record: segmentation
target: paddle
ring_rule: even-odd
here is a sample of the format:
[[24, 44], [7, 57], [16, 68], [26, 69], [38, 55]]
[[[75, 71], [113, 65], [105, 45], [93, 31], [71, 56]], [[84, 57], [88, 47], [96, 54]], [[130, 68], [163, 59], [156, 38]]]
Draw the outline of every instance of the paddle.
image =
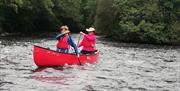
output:
[[79, 57], [78, 55], [78, 60], [80, 65], [82, 65], [80, 61]]
[[[77, 56], [79, 64], [81, 65], [81, 63], [79, 57], [80, 57], [79, 54]], [[69, 36], [71, 37], [70, 33]], [[79, 37], [79, 39], [80, 39], [80, 38]], [[79, 40], [78, 39], [78, 41], [79, 41]], [[77, 51], [78, 51], [78, 50], [77, 49]]]
[[[80, 34], [77, 44], [78, 46], [81, 36]], [[78, 55], [78, 60], [80, 65], [82, 65], [80, 61], [79, 57]]]
[[81, 38], [81, 34], [80, 33], [77, 44], [78, 45]]

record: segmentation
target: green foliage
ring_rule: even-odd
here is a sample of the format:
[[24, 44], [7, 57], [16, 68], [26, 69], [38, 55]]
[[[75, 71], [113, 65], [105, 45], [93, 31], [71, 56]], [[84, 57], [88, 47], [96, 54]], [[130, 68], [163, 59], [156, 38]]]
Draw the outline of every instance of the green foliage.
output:
[[113, 26], [113, 22], [114, 18], [113, 15], [114, 17], [114, 11], [112, 6], [113, 2], [113, 0], [97, 0], [97, 8], [96, 12], [95, 23], [94, 22], [97, 32], [99, 33], [106, 34], [104, 33], [109, 33]]
[[[165, 43], [179, 43], [180, 35], [179, 37], [180, 31], [179, 27], [180, 21], [179, 13], [180, 11], [180, 0], [113, 0], [113, 4], [112, 5], [115, 11], [113, 11], [115, 15], [114, 16], [116, 20], [117, 21], [113, 21], [114, 23], [108, 22], [109, 26], [115, 26], [111, 29], [111, 33], [107, 32], [106, 34], [114, 39], [129, 42], [133, 42], [154, 43], [160, 43], [158, 44]], [[105, 29], [100, 27], [103, 26], [107, 26], [107, 24], [101, 23], [96, 25], [101, 28], [99, 30], [102, 32], [109, 31], [109, 28]], [[108, 13], [108, 11], [99, 10], [100, 14]], [[103, 22], [104, 18], [103, 17], [99, 17], [99, 22]], [[102, 5], [97, 7], [103, 7], [103, 5], [99, 4]]]
[[81, 0], [53, 0], [55, 5], [54, 11], [55, 9], [56, 13], [60, 13], [60, 16], [64, 17], [71, 18], [76, 21], [78, 22], [82, 20], [82, 18], [80, 12], [80, 8]]
[[[95, 15], [94, 10], [95, 12], [95, 0], [85, 0], [87, 2], [83, 3], [82, 1], [85, 1], [83, 0], [1, 0], [0, 3], [0, 28], [7, 32], [35, 32], [46, 31], [57, 31], [58, 27], [62, 25], [67, 25], [69, 26], [71, 30], [77, 31], [82, 27], [89, 26], [93, 24], [94, 19], [90, 19], [89, 17], [93, 18]], [[89, 24], [89, 20], [92, 20], [90, 22]]]
[[7, 32], [35, 32], [52, 31], [56, 31], [62, 25], [68, 25], [71, 31], [77, 32], [91, 26], [95, 27], [98, 33], [106, 35], [113, 39], [128, 42], [156, 43], [180, 43], [180, 0], [0, 0], [0, 32], [4, 31]]
[[82, 23], [85, 25], [81, 27], [84, 28], [82, 29], [92, 26], [93, 22], [94, 24], [95, 18], [94, 18], [96, 14], [96, 0], [82, 0], [81, 9], [82, 14], [83, 12], [83, 19]]
[[83, 19], [83, 15], [81, 13], [81, 2], [83, 1], [79, 0], [53, 0], [53, 1], [55, 5], [53, 9], [54, 14], [55, 14], [57, 19], [60, 19], [61, 22], [66, 25], [70, 26], [71, 31], [72, 30], [76, 30], [75, 33], [78, 29], [79, 31], [79, 28], [82, 24]]

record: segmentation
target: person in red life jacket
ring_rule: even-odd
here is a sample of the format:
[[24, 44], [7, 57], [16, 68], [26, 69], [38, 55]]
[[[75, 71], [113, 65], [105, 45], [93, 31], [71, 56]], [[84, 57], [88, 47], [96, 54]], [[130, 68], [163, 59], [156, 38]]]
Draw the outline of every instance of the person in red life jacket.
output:
[[97, 51], [95, 47], [96, 40], [95, 29], [92, 27], [91, 27], [88, 29], [85, 30], [89, 33], [87, 34], [86, 34], [82, 32], [79, 33], [82, 35], [83, 35], [83, 39], [82, 40], [78, 45], [78, 47], [84, 46], [83, 47], [81, 53], [84, 54], [92, 54]]
[[76, 54], [79, 58], [79, 54], [78, 49], [76, 45], [73, 41], [71, 37], [70, 35], [69, 37], [69, 32], [70, 32], [68, 27], [66, 26], [61, 26], [60, 31], [62, 32], [56, 36], [56, 38], [58, 41], [57, 45], [55, 46], [57, 47], [56, 51], [61, 52], [68, 53], [69, 52], [69, 48], [68, 48], [70, 44], [74, 49]]

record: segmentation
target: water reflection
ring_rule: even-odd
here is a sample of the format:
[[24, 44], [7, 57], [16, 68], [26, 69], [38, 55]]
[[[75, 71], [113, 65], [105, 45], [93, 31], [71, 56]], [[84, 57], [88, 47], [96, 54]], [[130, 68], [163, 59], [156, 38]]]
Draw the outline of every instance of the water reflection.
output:
[[31, 71], [34, 73], [39, 72], [43, 72], [45, 69], [50, 68], [57, 70], [63, 71], [64, 68], [62, 67], [38, 67], [35, 69]]
[[[53, 70], [54, 73], [54, 71], [63, 72], [64, 68], [65, 67], [39, 67], [34, 70], [32, 70], [32, 71], [34, 75], [33, 74], [32, 79], [34, 79], [38, 81], [49, 83], [61, 84], [62, 85], [67, 85], [66, 82], [66, 80], [70, 77], [66, 77], [66, 75], [62, 74], [57, 74], [53, 75], [51, 74]], [[67, 68], [71, 68], [73, 67], [69, 67]], [[51, 71], [47, 71], [50, 70], [51, 69]], [[48, 74], [50, 75], [47, 75]]]

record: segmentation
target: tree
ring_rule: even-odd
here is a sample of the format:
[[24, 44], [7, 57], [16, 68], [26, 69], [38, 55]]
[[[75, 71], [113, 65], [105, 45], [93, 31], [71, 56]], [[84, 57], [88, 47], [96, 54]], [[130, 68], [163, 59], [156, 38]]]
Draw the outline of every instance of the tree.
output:
[[[96, 24], [99, 31], [104, 33], [110, 37], [114, 39], [115, 39], [128, 42], [135, 42], [156, 43], [172, 43], [172, 41], [177, 43], [179, 39], [178, 34], [179, 36], [179, 12], [178, 14], [179, 6], [179, 0], [144, 0], [112, 0], [108, 1], [100, 0], [98, 2], [97, 11]], [[111, 9], [111, 14], [110, 11], [107, 10]], [[109, 8], [104, 8], [107, 6]], [[112, 20], [113, 22], [115, 24], [112, 24]], [[110, 7], [113, 6], [113, 8]], [[107, 3], [109, 4], [104, 4]], [[112, 16], [114, 17], [109, 17]]]
[[112, 6], [113, 4], [113, 0], [97, 0], [97, 7], [95, 19], [95, 26], [98, 33], [103, 33], [101, 34], [105, 33], [103, 34], [110, 32], [111, 28], [112, 30], [114, 17], [115, 14]]
[[96, 0], [82, 0], [81, 7], [81, 12], [83, 16], [83, 19], [82, 24], [83, 24], [85, 25], [81, 27], [85, 30], [85, 28], [90, 27], [92, 26], [95, 20], [96, 10]]

